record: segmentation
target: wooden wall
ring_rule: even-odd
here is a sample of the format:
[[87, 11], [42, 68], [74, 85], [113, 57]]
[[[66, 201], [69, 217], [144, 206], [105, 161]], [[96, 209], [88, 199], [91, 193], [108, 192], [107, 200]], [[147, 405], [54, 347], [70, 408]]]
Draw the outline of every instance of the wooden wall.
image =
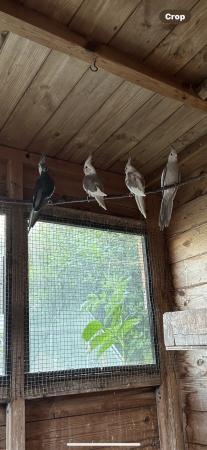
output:
[[[67, 442], [92, 442], [112, 442], [141, 442], [141, 448], [148, 450], [160, 449], [159, 443], [157, 415], [155, 392], [151, 389], [140, 390], [134, 389], [132, 390], [57, 397], [53, 397], [46, 399], [31, 400], [26, 402], [26, 450], [65, 450]], [[0, 406], [0, 450], [5, 450], [5, 405]]]
[[[183, 310], [188, 309], [203, 308], [207, 308], [207, 186], [206, 179], [184, 187], [180, 191], [176, 201], [175, 209], [171, 226], [168, 233], [168, 239], [169, 257], [172, 270], [175, 292], [175, 303], [177, 308]], [[177, 352], [177, 369], [180, 381], [183, 402], [183, 406], [186, 436], [186, 441], [188, 450], [202, 450], [207, 449], [207, 351], [199, 351]], [[206, 166], [199, 169], [206, 170]]]

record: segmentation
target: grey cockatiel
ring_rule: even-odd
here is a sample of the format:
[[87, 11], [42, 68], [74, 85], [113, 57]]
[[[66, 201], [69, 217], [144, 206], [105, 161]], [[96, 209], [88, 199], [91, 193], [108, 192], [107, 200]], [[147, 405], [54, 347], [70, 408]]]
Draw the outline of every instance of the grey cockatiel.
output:
[[129, 158], [127, 163], [125, 167], [125, 181], [126, 185], [129, 190], [135, 197], [135, 198], [138, 208], [143, 216], [146, 218], [145, 195], [145, 182], [143, 177], [135, 168], [131, 163], [131, 158]]
[[85, 175], [83, 181], [83, 187], [87, 194], [91, 197], [95, 198], [99, 205], [106, 210], [107, 209], [103, 198], [107, 196], [108, 195], [104, 193], [104, 189], [102, 184], [98, 176], [97, 175], [96, 171], [92, 164], [92, 156], [90, 155], [85, 162], [84, 167], [84, 173]]
[[38, 219], [40, 212], [40, 211], [48, 202], [54, 192], [55, 188], [54, 182], [52, 178], [50, 177], [46, 164], [46, 160], [45, 156], [42, 156], [38, 166], [40, 176], [39, 177], [36, 182], [33, 195], [33, 205], [32, 210], [30, 214], [29, 225], [29, 231], [35, 224]]
[[[173, 202], [178, 189], [178, 187], [173, 187], [163, 191], [163, 195], [160, 212], [159, 221], [159, 226], [161, 230], [169, 226], [171, 218], [173, 206]], [[176, 150], [172, 149], [169, 155], [167, 164], [162, 173], [161, 182], [161, 186], [162, 188], [168, 185], [176, 184], [176, 183], [180, 182], [180, 176], [178, 163], [177, 159], [177, 155]]]

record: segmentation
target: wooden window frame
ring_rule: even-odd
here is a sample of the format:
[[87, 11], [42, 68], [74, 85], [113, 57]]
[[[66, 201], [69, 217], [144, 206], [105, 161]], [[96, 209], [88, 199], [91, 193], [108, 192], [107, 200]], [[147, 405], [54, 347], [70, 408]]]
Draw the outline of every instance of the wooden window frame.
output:
[[[128, 232], [134, 234], [139, 234], [145, 238], [145, 253], [144, 260], [147, 267], [146, 286], [147, 284], [147, 297], [149, 312], [152, 312], [153, 318], [150, 316], [150, 325], [153, 349], [155, 354], [156, 364], [109, 367], [104, 368], [100, 376], [100, 379], [94, 383], [98, 368], [90, 369], [90, 376], [87, 369], [81, 369], [41, 372], [35, 373], [29, 371], [29, 346], [25, 339], [26, 366], [25, 367], [25, 385], [28, 386], [31, 380], [35, 382], [37, 390], [36, 394], [33, 388], [27, 389], [26, 398], [40, 397], [41, 393], [38, 387], [38, 383], [42, 386], [46, 381], [50, 382], [50, 374], [52, 381], [53, 388], [42, 389], [42, 395], [50, 396], [65, 395], [76, 393], [92, 392], [101, 390], [120, 389], [126, 389], [126, 387], [139, 387], [158, 386], [160, 382], [159, 367], [159, 357], [157, 345], [155, 345], [157, 339], [153, 297], [151, 278], [151, 265], [149, 255], [149, 242], [147, 234], [147, 230], [144, 222], [131, 219], [120, 218], [108, 215], [104, 216], [100, 214], [92, 213], [57, 207], [52, 209], [48, 207], [45, 213], [41, 215], [40, 219], [47, 222], [90, 227], [97, 229], [110, 229], [114, 231]], [[28, 329], [29, 317], [28, 318], [29, 311], [28, 304], [29, 300], [28, 285], [27, 279], [27, 292], [25, 301], [27, 314], [25, 314], [25, 330]], [[127, 368], [137, 371], [132, 375], [127, 375], [125, 372]], [[115, 375], [121, 375], [122, 379], [118, 382]], [[26, 209], [25, 216], [25, 221], [28, 221], [28, 213]], [[28, 249], [28, 239], [25, 235], [26, 243]], [[28, 273], [28, 259], [27, 261], [27, 275]], [[115, 377], [115, 382], [112, 378], [113, 374]], [[86, 379], [83, 381], [84, 375], [86, 375]], [[81, 388], [79, 380], [81, 377]]]

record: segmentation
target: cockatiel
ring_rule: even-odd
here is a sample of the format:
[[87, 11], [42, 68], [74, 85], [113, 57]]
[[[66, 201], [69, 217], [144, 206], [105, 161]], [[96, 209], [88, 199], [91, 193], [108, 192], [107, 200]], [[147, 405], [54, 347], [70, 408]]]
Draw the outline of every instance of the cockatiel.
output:
[[32, 210], [30, 214], [29, 225], [29, 231], [35, 224], [38, 219], [40, 212], [40, 211], [48, 202], [54, 192], [55, 188], [54, 182], [53, 180], [48, 173], [48, 170], [46, 164], [46, 160], [45, 156], [42, 156], [38, 166], [40, 176], [39, 177], [36, 182], [33, 195], [33, 205]]
[[85, 175], [83, 181], [83, 187], [87, 194], [91, 197], [95, 198], [98, 203], [102, 208], [106, 210], [107, 209], [104, 201], [104, 197], [108, 195], [104, 193], [104, 189], [102, 184], [98, 176], [97, 175], [96, 171], [92, 164], [92, 157], [90, 154], [89, 156], [85, 162], [84, 167], [84, 173]]
[[[159, 220], [159, 224], [160, 230], [163, 230], [164, 228], [169, 226], [171, 218], [173, 206], [173, 202], [178, 189], [178, 187], [173, 187], [163, 191], [163, 195], [160, 212]], [[168, 185], [179, 183], [181, 178], [180, 176], [178, 163], [177, 159], [177, 155], [176, 150], [172, 149], [169, 155], [167, 164], [162, 173], [161, 180], [161, 186], [162, 188]]]
[[143, 216], [146, 218], [145, 195], [145, 182], [143, 177], [135, 168], [131, 163], [131, 158], [129, 158], [127, 163], [125, 167], [125, 181], [126, 185], [129, 190], [135, 197], [135, 198], [138, 208]]

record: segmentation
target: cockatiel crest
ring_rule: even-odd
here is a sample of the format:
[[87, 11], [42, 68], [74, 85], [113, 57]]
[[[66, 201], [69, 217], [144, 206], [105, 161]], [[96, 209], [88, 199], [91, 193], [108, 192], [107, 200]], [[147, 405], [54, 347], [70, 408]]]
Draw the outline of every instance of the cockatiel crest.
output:
[[95, 198], [97, 202], [102, 208], [106, 210], [107, 209], [104, 201], [104, 197], [108, 195], [104, 193], [104, 189], [102, 184], [99, 178], [93, 165], [92, 164], [92, 155], [89, 155], [84, 164], [84, 166], [83, 170], [85, 175], [83, 181], [83, 188], [88, 195], [89, 196]]
[[145, 199], [144, 200], [145, 194], [145, 182], [143, 177], [132, 164], [131, 161], [131, 157], [130, 157], [127, 162], [126, 166], [125, 167], [125, 181], [126, 185], [130, 192], [134, 195], [138, 208], [142, 215], [146, 218], [146, 214]]
[[[168, 157], [168, 161], [162, 173], [161, 180], [161, 188], [171, 185], [179, 183], [181, 179], [177, 157], [177, 153], [174, 148], [171, 147], [170, 153]], [[163, 195], [160, 212], [159, 220], [159, 224], [160, 230], [163, 230], [164, 228], [169, 226], [172, 214], [173, 206], [174, 199], [178, 189], [178, 187], [176, 186], [168, 189], [163, 190]]]

